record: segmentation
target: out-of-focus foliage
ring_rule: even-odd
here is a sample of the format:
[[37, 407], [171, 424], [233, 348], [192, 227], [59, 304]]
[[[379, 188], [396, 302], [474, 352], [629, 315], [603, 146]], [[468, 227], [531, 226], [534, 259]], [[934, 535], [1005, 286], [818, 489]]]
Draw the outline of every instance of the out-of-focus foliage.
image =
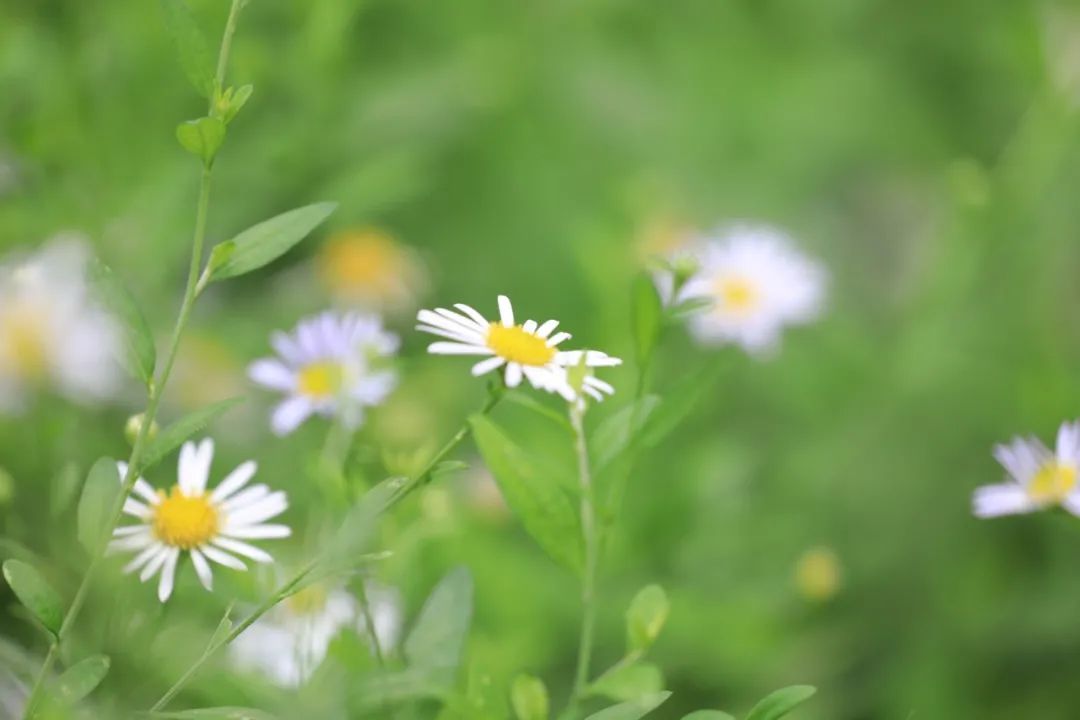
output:
[[[189, 411], [251, 391], [242, 369], [267, 351], [267, 334], [333, 302], [315, 256], [332, 233], [377, 226], [420, 255], [430, 303], [467, 302], [492, 313], [496, 293], [507, 292], [528, 316], [558, 317], [578, 340], [629, 359], [608, 376], [619, 392], [586, 419], [593, 430], [634, 394], [633, 280], [651, 253], [666, 249], [677, 229], [745, 217], [783, 225], [831, 269], [828, 309], [823, 322], [788, 333], [779, 356], [762, 362], [733, 349], [701, 351], [678, 329], [667, 330], [650, 356], [658, 393], [682, 387], [688, 418], [638, 455], [600, 581], [596, 667], [611, 665], [625, 652], [624, 612], [640, 587], [657, 582], [668, 591], [671, 615], [649, 655], [673, 695], [650, 717], [673, 718], [710, 706], [744, 717], [772, 688], [809, 682], [820, 692], [792, 716], [810, 720], [1072, 718], [1080, 701], [1078, 520], [1055, 513], [983, 523], [969, 517], [970, 490], [1000, 476], [988, 448], [1016, 432], [1050, 436], [1062, 419], [1080, 415], [1080, 231], [1078, 118], [1080, 9], [1068, 2], [945, 0], [931, 4], [844, 0], [527, 1], [251, 0], [234, 43], [230, 80], [255, 87], [215, 163], [210, 245], [289, 209], [331, 199], [340, 207], [312, 239], [261, 270], [208, 288], [196, 309], [160, 419], [163, 431]], [[5, 0], [0, 7], [0, 252], [24, 252], [60, 231], [81, 231], [134, 296], [161, 348], [179, 303], [188, 256], [199, 163], [176, 143], [176, 124], [206, 112], [173, 52], [158, 3], [139, 1]], [[474, 591], [460, 717], [506, 716], [518, 674], [540, 677], [558, 708], [572, 678], [580, 611], [575, 573], [550, 561], [508, 513], [475, 451], [462, 451], [468, 470], [442, 473], [383, 522], [378, 545], [395, 551], [372, 572], [404, 593], [410, 629], [435, 585], [456, 565], [471, 568]], [[408, 474], [484, 402], [485, 390], [456, 359], [426, 357], [407, 308], [387, 320], [403, 336], [401, 386], [369, 416], [342, 478], [320, 468], [326, 426], [313, 421], [283, 440], [269, 435], [263, 394], [214, 421], [222, 471], [255, 456], [263, 483], [289, 491], [295, 536], [275, 554], [289, 568], [309, 557], [331, 530], [316, 523], [330, 504], [391, 475]], [[74, 521], [80, 482], [98, 456], [126, 456], [125, 420], [143, 407], [133, 385], [129, 400], [92, 410], [41, 397], [21, 417], [0, 417], [0, 559], [32, 560], [54, 592], [70, 600], [86, 562]], [[276, 578], [270, 570], [220, 574], [210, 595], [186, 571], [168, 607], [111, 560], [92, 590], [67, 666], [104, 652], [109, 671], [91, 696], [101, 718], [150, 705], [202, 652], [230, 598], [254, 605]], [[371, 672], [367, 650], [342, 638], [307, 688], [289, 695], [215, 660], [182, 696], [185, 706], [266, 706], [332, 718], [320, 703], [351, 688], [349, 672]], [[0, 704], [28, 649], [43, 655], [43, 637], [5, 584], [0, 590]], [[566, 463], [565, 430], [512, 402], [494, 413], [535, 455]], [[217, 36], [227, 3], [192, 0], [196, 21]], [[150, 472], [158, 488], [174, 482], [172, 458]]]

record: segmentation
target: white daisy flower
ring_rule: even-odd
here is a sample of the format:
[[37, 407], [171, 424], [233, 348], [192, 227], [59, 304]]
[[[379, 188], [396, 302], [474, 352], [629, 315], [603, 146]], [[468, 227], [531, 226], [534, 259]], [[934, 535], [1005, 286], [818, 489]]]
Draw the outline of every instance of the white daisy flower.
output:
[[83, 402], [102, 400], [116, 393], [120, 386], [121, 372], [116, 359], [121, 339], [116, 322], [92, 300], [87, 282], [86, 269], [89, 253], [84, 239], [70, 236], [54, 240], [36, 254], [0, 268], [0, 410], [18, 411], [23, 407], [30, 391], [37, 387], [49, 385], [74, 401]]
[[[553, 319], [540, 324], [531, 319], [516, 325], [511, 301], [501, 294], [498, 298], [500, 317], [498, 322], [486, 320], [475, 308], [459, 303], [454, 305], [460, 312], [441, 308], [419, 311], [417, 329], [450, 340], [432, 343], [427, 350], [435, 354], [487, 356], [472, 367], [472, 375], [477, 376], [505, 367], [504, 376], [506, 385], [512, 388], [518, 386], [524, 377], [535, 388], [560, 394], [569, 401], [577, 397], [568, 380], [567, 368], [582, 363], [589, 368], [617, 366], [622, 360], [594, 350], [559, 351], [557, 346], [572, 336], [567, 332], [553, 333], [559, 323]], [[611, 385], [588, 375], [583, 391], [598, 400], [614, 391]]]
[[[366, 627], [359, 604], [353, 596], [341, 587], [329, 589], [321, 585], [313, 585], [291, 596], [257, 621], [230, 645], [230, 656], [235, 666], [260, 672], [279, 686], [294, 688], [304, 683], [324, 659], [333, 640], [340, 632], [350, 629], [363, 635]], [[396, 646], [401, 626], [401, 600], [396, 590], [368, 582], [366, 592], [380, 649], [385, 653]]]
[[1007, 482], [978, 488], [973, 495], [973, 511], [976, 516], [983, 518], [1026, 513], [1059, 505], [1074, 515], [1080, 516], [1080, 486], [1078, 482], [1080, 470], [1080, 421], [1062, 423], [1057, 435], [1056, 452], [1052, 453], [1037, 438], [1014, 438], [1010, 443], [994, 446], [994, 457], [1006, 470], [1009, 478]]
[[[261, 563], [273, 562], [270, 554], [244, 541], [287, 537], [292, 533], [288, 526], [264, 522], [281, 514], [288, 508], [285, 492], [271, 490], [264, 484], [245, 487], [256, 473], [256, 463], [248, 460], [236, 468], [211, 492], [207, 488], [214, 447], [211, 439], [207, 438], [197, 445], [192, 442], [184, 443], [179, 455], [178, 482], [168, 494], [154, 488], [141, 477], [136, 480], [133, 494], [124, 502], [124, 512], [140, 520], [140, 524], [118, 527], [110, 544], [111, 551], [137, 551], [136, 557], [124, 567], [124, 572], [140, 572], [140, 580], [144, 582], [159, 572], [158, 598], [164, 603], [172, 593], [176, 569], [182, 553], [188, 553], [199, 581], [209, 591], [212, 587], [211, 561], [236, 570], [245, 570], [246, 566], [239, 556]], [[127, 473], [127, 464], [118, 462], [121, 477]]]
[[676, 261], [686, 266], [688, 257], [696, 260], [697, 270], [680, 288], [674, 291], [669, 274], [661, 274], [658, 284], [661, 294], [673, 304], [702, 299], [709, 301], [709, 306], [693, 314], [688, 321], [690, 331], [701, 343], [711, 345], [736, 343], [752, 354], [766, 355], [777, 350], [783, 326], [808, 323], [818, 317], [824, 304], [826, 273], [820, 264], [799, 252], [788, 235], [774, 228], [758, 225], [736, 225], [723, 229], [715, 235], [703, 238], [677, 256]]
[[384, 366], [397, 349], [399, 342], [396, 336], [384, 331], [379, 316], [359, 313], [340, 314], [325, 312], [301, 321], [292, 333], [277, 332], [272, 335], [271, 342], [279, 357], [259, 359], [248, 368], [249, 378], [263, 386], [289, 395], [274, 411], [271, 421], [272, 430], [279, 435], [289, 434], [313, 414], [339, 418], [348, 428], [356, 428], [362, 423], [364, 406], [379, 405], [396, 386], [396, 373]]

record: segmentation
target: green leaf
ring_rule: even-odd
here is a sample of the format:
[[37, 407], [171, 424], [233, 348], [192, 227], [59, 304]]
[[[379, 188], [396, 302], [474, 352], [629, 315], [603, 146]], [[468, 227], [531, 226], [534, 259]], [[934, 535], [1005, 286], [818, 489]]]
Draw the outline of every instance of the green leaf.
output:
[[746, 720], [777, 720], [785, 716], [798, 706], [802, 704], [816, 693], [816, 688], [808, 685], [798, 685], [787, 687], [773, 692], [760, 701], [751, 711]]
[[696, 711], [684, 716], [682, 720], [735, 720], [734, 717], [727, 713], [716, 710], [705, 709]]
[[218, 117], [203, 117], [195, 120], [186, 121], [177, 126], [176, 135], [179, 142], [187, 151], [203, 160], [204, 164], [209, 165], [216, 156], [226, 136], [226, 128], [224, 122]]
[[592, 434], [589, 445], [595, 474], [599, 474], [619, 456], [625, 451], [645, 425], [652, 414], [660, 404], [659, 398], [654, 395], [648, 395], [620, 409], [600, 423]]
[[584, 561], [578, 517], [572, 504], [560, 487], [556, 479], [543, 476], [536, 464], [489, 419], [482, 415], [473, 415], [470, 420], [477, 447], [495, 478], [509, 506], [521, 521], [525, 529], [552, 558], [579, 573]]
[[660, 692], [610, 707], [588, 716], [585, 720], [639, 720], [664, 702], [670, 697], [671, 692]]
[[650, 694], [654, 694], [663, 690], [663, 677], [659, 667], [650, 663], [633, 663], [605, 673], [593, 682], [590, 688], [591, 693], [605, 696], [611, 699], [621, 701], [636, 699]]
[[661, 441], [689, 416], [699, 403], [710, 397], [723, 366], [714, 363], [700, 372], [688, 376], [664, 395], [659, 405], [651, 415], [642, 432], [641, 440], [644, 447], [653, 447]]
[[632, 306], [633, 320], [632, 325], [638, 362], [639, 366], [647, 365], [660, 334], [663, 314], [662, 303], [651, 276], [643, 272], [635, 278], [632, 290]]
[[432, 478], [440, 478], [463, 471], [468, 469], [468, 464], [464, 462], [455, 460], [449, 460], [440, 462], [434, 466], [430, 472]]
[[324, 550], [318, 566], [304, 583], [309, 584], [329, 575], [354, 569], [358, 558], [362, 556], [377, 526], [377, 520], [390, 505], [399, 492], [407, 485], [409, 479], [402, 477], [393, 477], [380, 482], [363, 495], [355, 505], [349, 510], [334, 537]]
[[448, 688], [453, 679], [453, 673], [460, 661], [472, 615], [473, 601], [473, 582], [470, 574], [466, 568], [455, 568], [440, 581], [426, 601], [416, 622], [404, 643], [404, 656], [411, 668], [439, 671], [439, 677], [445, 678]]
[[247, 84], [235, 90], [230, 88], [224, 92], [219, 101], [218, 106], [219, 115], [226, 124], [229, 124], [246, 104], [253, 92], [253, 85]]
[[338, 207], [336, 202], [321, 202], [289, 211], [251, 227], [232, 239], [215, 246], [211, 254], [208, 266], [209, 280], [216, 281], [244, 274], [260, 268], [277, 259], [301, 241], [330, 215]]
[[87, 551], [92, 554], [96, 552], [111, 524], [111, 515], [122, 486], [116, 461], [111, 458], [104, 457], [97, 460], [91, 468], [84, 484], [77, 511], [77, 533], [80, 542]]
[[546, 720], [549, 716], [549, 699], [546, 687], [542, 680], [531, 675], [521, 674], [516, 677], [511, 688], [511, 701], [516, 717], [520, 720]]
[[166, 27], [176, 47], [182, 67], [196, 90], [203, 96], [209, 99], [214, 91], [214, 70], [208, 45], [189, 8], [183, 0], [161, 0]]
[[50, 497], [50, 514], [55, 518], [61, 515], [71, 506], [78, 495], [82, 484], [82, 476], [76, 463], [68, 462], [54, 475]]
[[520, 391], [508, 392], [503, 395], [504, 402], [510, 402], [532, 411], [541, 417], [550, 421], [560, 428], [568, 432], [572, 432], [572, 428], [565, 414], [557, 411], [553, 408], [537, 399], [532, 393]]
[[710, 308], [715, 305], [715, 300], [711, 298], [703, 298], [690, 298], [671, 306], [667, 310], [668, 316], [674, 320], [678, 320], [706, 309]]
[[156, 353], [153, 337], [148, 324], [139, 306], [121, 281], [108, 266], [99, 260], [95, 260], [90, 267], [89, 275], [97, 296], [107, 309], [121, 325], [124, 343], [122, 360], [124, 365], [132, 375], [147, 385], [152, 381], [156, 362]]
[[232, 602], [226, 609], [220, 621], [207, 644], [207, 648], [211, 651], [223, 643], [233, 628], [233, 624], [230, 618], [232, 607]]
[[203, 429], [221, 415], [241, 402], [244, 398], [231, 398], [205, 407], [190, 413], [164, 428], [156, 438], [148, 446], [140, 462], [139, 473], [144, 471], [155, 464], [172, 451], [181, 445], [193, 435]]
[[278, 720], [276, 716], [261, 710], [241, 707], [215, 707], [176, 711], [162, 711], [150, 713], [150, 717], [157, 718], [179, 720]]
[[96, 655], [87, 658], [70, 667], [59, 677], [57, 687], [58, 693], [62, 700], [70, 704], [79, 701], [91, 693], [101, 682], [107, 674], [110, 667], [110, 659], [104, 655]]
[[2, 570], [5, 579], [21, 603], [54, 635], [58, 632], [62, 623], [64, 612], [60, 597], [33, 566], [19, 560], [10, 559], [4, 562]]
[[670, 609], [670, 605], [665, 592], [659, 585], [654, 584], [645, 587], [634, 597], [626, 613], [627, 645], [630, 650], [646, 650], [653, 644], [659, 635], [667, 619]]

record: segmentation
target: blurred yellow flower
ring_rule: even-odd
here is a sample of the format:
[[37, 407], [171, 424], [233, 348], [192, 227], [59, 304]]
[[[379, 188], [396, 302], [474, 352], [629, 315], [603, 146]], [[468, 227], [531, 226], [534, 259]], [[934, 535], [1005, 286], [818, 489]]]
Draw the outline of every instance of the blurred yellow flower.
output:
[[243, 370], [237, 358], [229, 348], [212, 336], [193, 332], [186, 336], [180, 346], [176, 367], [171, 380], [171, 388], [167, 395], [185, 410], [193, 410], [224, 399], [241, 395], [245, 389]]
[[413, 306], [425, 283], [425, 274], [422, 264], [411, 249], [399, 243], [388, 232], [370, 227], [341, 231], [331, 236], [322, 246], [317, 258], [317, 268], [320, 279], [338, 301], [347, 305], [386, 310]]
[[839, 559], [833, 550], [823, 545], [809, 549], [802, 554], [796, 563], [794, 577], [796, 589], [804, 599], [816, 602], [825, 602], [833, 598], [839, 591], [842, 579], [842, 571]]

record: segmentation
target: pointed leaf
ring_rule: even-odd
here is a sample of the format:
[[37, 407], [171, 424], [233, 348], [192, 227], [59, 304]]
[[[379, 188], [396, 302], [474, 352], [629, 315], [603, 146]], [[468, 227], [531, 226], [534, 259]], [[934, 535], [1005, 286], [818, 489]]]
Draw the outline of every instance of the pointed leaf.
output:
[[578, 516], [571, 502], [561, 489], [557, 480], [543, 474], [537, 465], [486, 416], [475, 415], [470, 418], [476, 444], [500, 488], [509, 506], [521, 521], [525, 529], [552, 558], [577, 572], [582, 568], [583, 554]]
[[816, 693], [816, 688], [808, 685], [796, 685], [777, 690], [767, 696], [756, 705], [747, 716], [747, 720], [778, 720], [803, 703]]
[[544, 682], [540, 679], [530, 675], [523, 674], [516, 677], [511, 688], [511, 701], [517, 720], [547, 720], [549, 716], [549, 696]]
[[277, 259], [301, 241], [336, 209], [338, 203], [322, 202], [292, 210], [251, 227], [232, 239], [216, 246], [212, 251], [208, 267], [210, 282], [241, 275], [260, 268]]
[[109, 267], [98, 259], [91, 263], [89, 274], [98, 298], [120, 324], [123, 335], [123, 355], [121, 359], [124, 365], [132, 375], [147, 385], [152, 381], [156, 359], [155, 345], [149, 326], [140, 308], [125, 286]]
[[305, 581], [304, 586], [332, 574], [353, 570], [360, 559], [369, 559], [363, 554], [377, 526], [378, 519], [407, 484], [409, 479], [402, 477], [395, 477], [386, 479], [367, 491], [349, 511], [333, 538], [323, 551], [318, 566]]
[[176, 711], [163, 711], [153, 712], [148, 715], [154, 718], [180, 720], [277, 720], [278, 717], [264, 711], [256, 709], [239, 707], [214, 707]]
[[87, 658], [75, 664], [65, 671], [58, 680], [57, 688], [59, 696], [66, 702], [70, 704], [80, 701], [95, 689], [107, 675], [110, 665], [110, 659], [104, 655], [96, 655]]
[[652, 412], [646, 425], [642, 430], [641, 443], [646, 447], [653, 447], [662, 440], [690, 415], [693, 410], [704, 400], [709, 398], [722, 370], [722, 366], [714, 363], [700, 372], [689, 376], [663, 395], [660, 405]]
[[664, 590], [658, 585], [653, 584], [645, 587], [634, 597], [626, 613], [627, 645], [630, 650], [646, 650], [653, 644], [659, 635], [667, 619], [670, 609], [670, 604]]
[[660, 399], [654, 395], [647, 395], [618, 410], [613, 414], [604, 419], [592, 434], [590, 441], [590, 454], [593, 459], [594, 472], [598, 475], [620, 455], [627, 448], [646, 425], [647, 421], [660, 404]]
[[662, 303], [652, 278], [648, 273], [640, 273], [635, 280], [632, 290], [633, 331], [638, 362], [639, 366], [644, 366], [648, 363], [660, 334], [663, 314]]
[[671, 692], [660, 692], [610, 707], [588, 716], [585, 720], [639, 720], [664, 702], [670, 697]]
[[122, 486], [116, 461], [111, 458], [104, 457], [97, 460], [91, 468], [84, 484], [77, 511], [77, 532], [79, 540], [88, 553], [94, 554], [107, 533], [111, 522], [111, 515]]
[[226, 137], [226, 128], [224, 122], [218, 117], [203, 117], [195, 120], [186, 121], [177, 126], [176, 135], [178, 142], [190, 153], [202, 159], [206, 165], [210, 165], [217, 154]]
[[230, 398], [189, 413], [170, 425], [165, 427], [147, 448], [140, 463], [140, 473], [155, 464], [172, 451], [181, 445], [193, 435], [203, 429], [221, 415], [241, 402], [244, 398]]
[[639, 662], [624, 666], [605, 673], [591, 684], [590, 690], [591, 694], [602, 695], [617, 701], [633, 700], [648, 695], [657, 693], [663, 690], [663, 677], [659, 667], [650, 663]]
[[64, 611], [61, 599], [36, 569], [30, 565], [19, 560], [10, 559], [4, 562], [2, 570], [5, 579], [21, 603], [54, 635], [58, 632], [63, 620]]
[[414, 626], [404, 643], [404, 655], [410, 667], [446, 671], [451, 671], [446, 677], [452, 681], [452, 672], [460, 661], [472, 615], [473, 597], [473, 582], [468, 570], [460, 567], [451, 571], [440, 581], [426, 601]]
[[696, 711], [684, 716], [681, 720], [735, 720], [735, 718], [729, 714], [721, 711], [707, 709]]
[[191, 12], [184, 0], [161, 0], [166, 27], [176, 47], [182, 67], [195, 89], [204, 97], [210, 98], [214, 89], [214, 70], [210, 53], [206, 41]]

